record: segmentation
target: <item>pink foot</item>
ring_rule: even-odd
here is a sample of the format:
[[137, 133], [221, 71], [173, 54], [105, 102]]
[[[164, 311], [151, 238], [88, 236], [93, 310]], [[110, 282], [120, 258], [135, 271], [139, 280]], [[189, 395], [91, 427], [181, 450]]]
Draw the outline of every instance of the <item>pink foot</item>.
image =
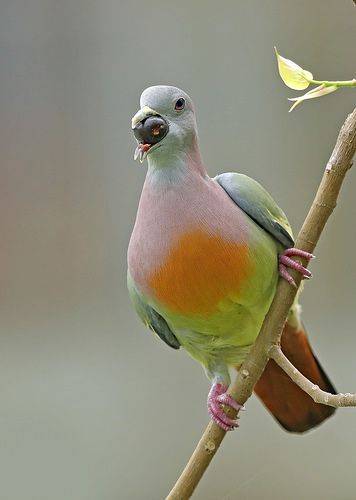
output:
[[207, 404], [208, 406], [208, 412], [210, 416], [219, 427], [226, 431], [230, 431], [239, 426], [238, 420], [232, 419], [226, 415], [221, 405], [225, 405], [229, 406], [238, 411], [242, 408], [242, 405], [238, 404], [231, 396], [226, 393], [227, 387], [223, 384], [217, 383], [212, 386], [208, 396]]
[[296, 248], [289, 248], [279, 255], [279, 272], [280, 276], [286, 280], [287, 282], [296, 287], [296, 283], [288, 271], [288, 267], [297, 271], [302, 274], [304, 279], [309, 279], [312, 277], [312, 273], [300, 263], [290, 258], [295, 256], [302, 257], [309, 260], [315, 257], [313, 254], [306, 252]]

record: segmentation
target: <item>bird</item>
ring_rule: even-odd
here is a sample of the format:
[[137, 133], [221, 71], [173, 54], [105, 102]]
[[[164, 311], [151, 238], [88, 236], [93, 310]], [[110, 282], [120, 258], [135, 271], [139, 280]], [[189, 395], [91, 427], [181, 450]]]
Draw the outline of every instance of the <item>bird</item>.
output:
[[[156, 85], [143, 90], [140, 100], [140, 108], [132, 119], [132, 128], [137, 144], [134, 157], [142, 162], [147, 159], [148, 167], [128, 248], [128, 267], [127, 280], [129, 295], [135, 309], [144, 324], [173, 349], [182, 348], [202, 365], [211, 385], [207, 400], [208, 413], [213, 421], [227, 432], [239, 426], [238, 418], [232, 419], [223, 411], [226, 406], [239, 410], [242, 406], [226, 393], [230, 381], [230, 367], [238, 370], [255, 341], [274, 296], [279, 278], [296, 285], [288, 269], [295, 269], [306, 279], [311, 278], [311, 272], [293, 257], [302, 257], [309, 261], [312, 255], [294, 247], [292, 230], [287, 218], [272, 197], [258, 182], [244, 174], [235, 172], [222, 173], [211, 179], [201, 158], [194, 104], [188, 94], [175, 86]], [[255, 392], [269, 411], [287, 431], [301, 433], [313, 428], [332, 415], [335, 408], [316, 403], [297, 386], [273, 361], [269, 360], [266, 369], [255, 387]], [[322, 389], [335, 394], [335, 389], [312, 351], [301, 317], [301, 308], [297, 298], [290, 310], [281, 341], [283, 351], [296, 368]]]

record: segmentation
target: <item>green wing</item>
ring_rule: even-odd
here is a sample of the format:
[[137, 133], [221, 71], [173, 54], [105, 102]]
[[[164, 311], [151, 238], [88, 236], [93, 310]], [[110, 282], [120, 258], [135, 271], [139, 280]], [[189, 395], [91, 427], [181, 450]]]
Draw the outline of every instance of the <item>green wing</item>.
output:
[[144, 299], [135, 287], [130, 276], [128, 276], [128, 286], [130, 297], [137, 313], [146, 326], [160, 337], [166, 344], [175, 349], [180, 349], [180, 344], [176, 337], [171, 330], [163, 317], [159, 313], [144, 301]]
[[213, 178], [226, 192], [235, 203], [257, 224], [274, 237], [280, 243], [286, 248], [294, 246], [293, 235], [290, 225], [284, 213], [269, 194], [258, 182], [243, 174], [237, 173], [224, 173]]

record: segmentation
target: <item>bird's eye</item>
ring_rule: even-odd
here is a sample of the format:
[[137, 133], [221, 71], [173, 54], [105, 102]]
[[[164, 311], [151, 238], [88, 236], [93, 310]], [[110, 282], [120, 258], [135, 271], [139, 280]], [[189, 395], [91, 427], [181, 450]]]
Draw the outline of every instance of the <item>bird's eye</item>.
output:
[[175, 106], [175, 110], [180, 111], [184, 109], [185, 105], [185, 100], [184, 98], [180, 98], [176, 101]]

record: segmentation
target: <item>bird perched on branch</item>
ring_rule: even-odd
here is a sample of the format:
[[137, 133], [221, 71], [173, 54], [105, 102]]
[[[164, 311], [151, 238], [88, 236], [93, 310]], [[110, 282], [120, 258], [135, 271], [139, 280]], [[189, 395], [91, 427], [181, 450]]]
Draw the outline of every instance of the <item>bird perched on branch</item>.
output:
[[[132, 119], [132, 128], [138, 144], [135, 153], [135, 159], [148, 160], [148, 170], [128, 251], [128, 286], [131, 299], [142, 321], [171, 347], [177, 349], [181, 346], [195, 359], [201, 363], [212, 384], [208, 397], [208, 411], [212, 419], [225, 430], [233, 430], [239, 423], [225, 414], [223, 406], [240, 407], [226, 392], [230, 379], [228, 367], [239, 367], [255, 340], [275, 293], [277, 282], [280, 276], [293, 286], [294, 282], [287, 269], [293, 268], [309, 279], [312, 273], [292, 257], [302, 257], [308, 260], [313, 256], [294, 247], [291, 228], [284, 213], [260, 184], [245, 175], [237, 173], [223, 173], [214, 178], [208, 176], [200, 155], [195, 114], [192, 101], [186, 93], [175, 87], [158, 85], [146, 89], [141, 96], [140, 109]], [[294, 432], [302, 432], [316, 426], [333, 413], [334, 408], [316, 403], [292, 382], [289, 378], [273, 361], [269, 361], [265, 371], [255, 388], [256, 393], [284, 428]], [[292, 308], [282, 336], [282, 349], [290, 360], [301, 372], [324, 390], [336, 392], [311, 350], [300, 317], [300, 311], [297, 301]]]

